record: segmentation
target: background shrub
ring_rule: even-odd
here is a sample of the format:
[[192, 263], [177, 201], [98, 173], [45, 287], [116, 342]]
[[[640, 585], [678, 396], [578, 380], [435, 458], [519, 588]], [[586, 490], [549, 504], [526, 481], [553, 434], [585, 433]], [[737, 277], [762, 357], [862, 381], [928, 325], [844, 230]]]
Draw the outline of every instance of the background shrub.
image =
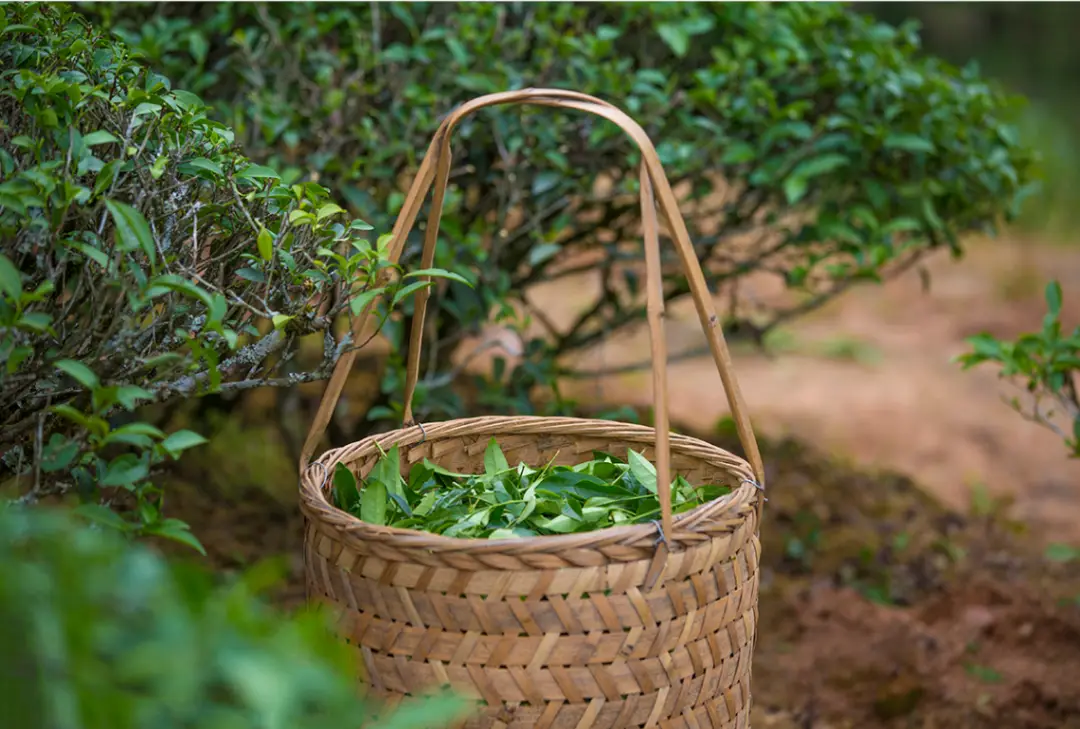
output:
[[[564, 86], [599, 95], [627, 109], [655, 139], [670, 175], [685, 197], [689, 223], [711, 286], [726, 302], [729, 329], [758, 340], [774, 327], [821, 305], [859, 281], [882, 279], [912, 267], [933, 249], [960, 251], [964, 233], [993, 230], [1032, 191], [1033, 157], [1010, 123], [1018, 104], [976, 74], [921, 54], [915, 27], [880, 24], [837, 4], [499, 4], [460, 6], [442, 3], [139, 6], [128, 3], [84, 7], [153, 64], [212, 101], [214, 118], [230, 122], [248, 152], [298, 178], [318, 180], [348, 200], [352, 210], [382, 228], [397, 214], [403, 190], [442, 114], [465, 99], [485, 92], [530, 86]], [[496, 366], [475, 407], [526, 413], [565, 411], [571, 406], [555, 395], [539, 402], [530, 396], [537, 385], [551, 386], [574, 354], [641, 319], [634, 156], [618, 131], [605, 122], [546, 110], [490, 110], [462, 125], [438, 264], [476, 271], [476, 290], [452, 285], [435, 298], [430, 330], [437, 343], [417, 399], [427, 418], [461, 413], [451, 358], [455, 345], [492, 317], [525, 331], [530, 317], [538, 323], [517, 367]], [[569, 326], [555, 327], [528, 303], [530, 285], [586, 271], [601, 283], [600, 293]], [[397, 415], [402, 360], [394, 354], [372, 417]], [[750, 277], [777, 279], [790, 296], [762, 303], [746, 294]], [[684, 295], [687, 287], [671, 266], [665, 288], [670, 299]], [[386, 328], [395, 353], [402, 344], [401, 326]]]

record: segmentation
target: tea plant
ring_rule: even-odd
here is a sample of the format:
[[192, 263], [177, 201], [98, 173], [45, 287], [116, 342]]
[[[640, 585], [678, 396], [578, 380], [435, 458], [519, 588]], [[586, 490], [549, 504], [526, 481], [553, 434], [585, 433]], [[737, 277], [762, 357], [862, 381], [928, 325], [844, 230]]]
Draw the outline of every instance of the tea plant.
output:
[[[23, 503], [74, 492], [87, 504], [82, 513], [129, 533], [159, 535], [198, 545], [182, 523], [162, 516], [162, 492], [149, 480], [159, 465], [204, 441], [189, 430], [167, 434], [135, 413], [140, 406], [267, 386], [289, 386], [326, 377], [343, 352], [364, 342], [333, 337], [334, 322], [358, 313], [380, 293], [388, 299], [382, 318], [426, 283], [410, 281], [385, 260], [385, 241], [368, 239], [372, 226], [348, 214], [320, 184], [288, 180], [272, 167], [253, 163], [238, 150], [233, 130], [212, 118], [202, 100], [134, 59], [125, 46], [61, 4], [6, 3], [0, 12], [0, 469], [0, 483], [13, 484]], [[304, 372], [292, 361], [300, 339], [311, 334], [324, 336], [323, 360]], [[94, 505], [120, 500], [127, 506], [121, 515]]]
[[[656, 469], [643, 455], [630, 448], [627, 461], [596, 451], [592, 460], [571, 467], [548, 464], [536, 469], [521, 462], [512, 468], [495, 439], [491, 439], [484, 453], [485, 473], [472, 475], [451, 472], [427, 460], [414, 464], [407, 476], [401, 474], [398, 447], [394, 445], [363, 480], [363, 489], [358, 491], [356, 476], [340, 462], [333, 473], [333, 496], [335, 505], [368, 523], [415, 529], [451, 537], [500, 539], [592, 531], [606, 527], [647, 522], [660, 519]], [[731, 492], [729, 487], [718, 485], [693, 486], [679, 474], [671, 487], [673, 513], [681, 513]]]
[[1023, 390], [1024, 397], [1010, 397], [1009, 404], [1022, 416], [1058, 434], [1064, 441], [1072, 457], [1080, 457], [1080, 393], [1076, 376], [1080, 373], [1080, 325], [1069, 332], [1063, 329], [1061, 318], [1063, 298], [1061, 286], [1056, 280], [1046, 285], [1045, 294], [1048, 310], [1040, 330], [1025, 334], [1013, 341], [1001, 340], [987, 333], [967, 339], [973, 350], [957, 358], [965, 370], [991, 361], [1000, 367], [999, 374]]
[[[215, 118], [231, 124], [253, 155], [331, 188], [381, 230], [399, 213], [404, 188], [445, 112], [482, 93], [534, 86], [570, 88], [597, 95], [627, 110], [649, 133], [677, 190], [709, 284], [725, 306], [732, 334], [760, 343], [768, 332], [822, 305], [861, 282], [881, 280], [917, 266], [933, 250], [961, 254], [964, 234], [994, 228], [1034, 191], [1035, 158], [1013, 125], [1019, 103], [968, 68], [960, 69], [922, 53], [916, 25], [888, 26], [835, 3], [604, 3], [124, 4], [93, 3], [82, 8], [175, 78], [213, 101]], [[436, 265], [477, 271], [475, 291], [453, 284], [434, 298], [429, 316], [432, 347], [415, 405], [424, 418], [462, 415], [458, 344], [493, 318], [521, 332], [521, 360], [485, 374], [483, 410], [543, 414], [573, 409], [555, 385], [571, 368], [575, 355], [643, 319], [634, 148], [613, 125], [574, 111], [488, 109], [460, 125]], [[573, 286], [578, 275], [594, 283], [571, 317], [555, 322], [530, 297], [533, 284], [558, 280]], [[396, 324], [386, 330], [393, 352], [373, 419], [394, 420], [401, 414], [403, 328]], [[771, 278], [791, 296], [758, 300], [749, 279]], [[678, 265], [665, 271], [665, 294], [671, 300], [688, 293]]]

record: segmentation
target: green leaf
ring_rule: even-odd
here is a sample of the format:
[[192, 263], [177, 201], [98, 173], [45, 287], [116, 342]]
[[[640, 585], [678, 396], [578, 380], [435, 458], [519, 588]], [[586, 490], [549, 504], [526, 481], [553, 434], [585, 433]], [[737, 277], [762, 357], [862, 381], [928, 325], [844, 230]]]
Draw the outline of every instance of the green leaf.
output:
[[965, 665], [966, 671], [975, 678], [985, 683], [1000, 683], [1003, 679], [1002, 673], [990, 667], [969, 663]]
[[316, 220], [321, 221], [328, 217], [339, 214], [345, 213], [346, 211], [338, 205], [334, 203], [326, 203], [319, 208], [316, 215]]
[[368, 480], [360, 496], [360, 519], [370, 524], [385, 525], [386, 521], [387, 495], [387, 489], [383, 482]]
[[167, 154], [161, 154], [150, 167], [150, 172], [152, 179], [157, 180], [162, 177], [169, 161], [169, 158]]
[[[213, 299], [207, 291], [178, 275], [172, 274], [166, 274], [157, 277], [152, 280], [152, 288], [157, 287], [167, 290], [180, 292], [199, 301], [209, 309], [213, 306]], [[163, 293], [163, 290], [153, 294]]]
[[439, 495], [434, 491], [430, 491], [423, 496], [417, 506], [413, 509], [414, 515], [421, 516], [427, 515], [431, 510], [435, 503]]
[[409, 296], [418, 291], [426, 288], [432, 285], [430, 281], [424, 281], [412, 283], [401, 288], [394, 294], [391, 304], [391, 308], [395, 307], [402, 301]]
[[97, 388], [100, 384], [99, 380], [95, 373], [83, 363], [72, 360], [61, 360], [55, 363], [55, 367], [68, 375], [77, 382], [90, 390]]
[[90, 424], [90, 418], [82, 412], [67, 404], [60, 404], [50, 408], [51, 412], [55, 413], [84, 428], [89, 428]]
[[207, 443], [207, 439], [199, 434], [189, 430], [179, 430], [167, 436], [161, 445], [167, 452], [175, 458], [182, 452], [190, 448]]
[[388, 491], [388, 496], [406, 517], [412, 517], [413, 513], [404, 493], [395, 493], [392, 491]]
[[396, 443], [377, 463], [375, 467], [369, 475], [368, 480], [373, 479], [382, 483], [391, 494], [403, 494], [401, 483], [400, 464], [400, 452]]
[[219, 177], [224, 176], [224, 172], [219, 164], [209, 159], [202, 157], [198, 157], [187, 161], [180, 166], [183, 168], [193, 168], [197, 170], [209, 172], [214, 175]]
[[18, 270], [8, 257], [0, 252], [0, 293], [2, 293], [13, 302], [19, 302], [22, 290], [21, 280], [21, 276]]
[[300, 224], [309, 224], [315, 219], [313, 214], [305, 210], [299, 209], [295, 209], [289, 213], [288, 219], [289, 223], [296, 223], [299, 221]]
[[944, 229], [944, 223], [936, 211], [932, 198], [926, 196], [922, 202], [924, 217], [931, 227], [938, 231]]
[[145, 115], [155, 115], [163, 109], [160, 104], [148, 102], [142, 102], [137, 105], [132, 113], [133, 117], [137, 117]]
[[485, 473], [490, 476], [510, 470], [510, 466], [495, 438], [491, 438], [486, 448], [484, 456]]
[[136, 386], [125, 385], [120, 387], [117, 392], [117, 399], [126, 410], [134, 410], [140, 400], [154, 400], [154, 394], [143, 388]]
[[199, 96], [191, 92], [184, 90], [177, 89], [172, 92], [173, 97], [181, 109], [186, 110], [193, 110], [206, 107], [206, 105]]
[[16, 372], [21, 364], [34, 354], [33, 348], [25, 345], [20, 345], [10, 350], [7, 357], [7, 361], [5, 365], [5, 370], [8, 374], [12, 374]]
[[463, 474], [450, 471], [436, 464], [425, 458], [423, 461], [424, 466], [431, 471], [437, 474], [457, 479], [460, 478], [468, 478], [469, 474]]
[[271, 261], [273, 257], [273, 235], [264, 227], [260, 226], [260, 230], [257, 239], [257, 247], [261, 258], [265, 261]]
[[882, 234], [889, 234], [899, 232], [909, 232], [920, 231], [922, 228], [922, 224], [914, 218], [905, 216], [894, 219], [889, 222], [881, 228]]
[[890, 134], [885, 138], [884, 147], [887, 149], [896, 149], [916, 153], [933, 153], [936, 149], [933, 143], [923, 137], [913, 134]]
[[164, 432], [149, 423], [135, 422], [120, 427], [113, 430], [105, 440], [110, 441], [114, 439], [118, 436], [122, 438], [127, 436], [134, 435], [154, 440], [159, 440], [165, 437]]
[[275, 330], [279, 330], [284, 327], [287, 323], [295, 318], [294, 316], [279, 314], [274, 314], [272, 317], [272, 323]]
[[113, 459], [100, 481], [101, 485], [105, 487], [119, 487], [130, 488], [137, 482], [147, 477], [149, 473], [147, 463], [131, 454], [125, 454]]
[[132, 529], [132, 525], [126, 521], [118, 513], [103, 505], [95, 503], [78, 504], [73, 509], [74, 513], [95, 523], [115, 529], [122, 532], [127, 532]]
[[721, 163], [730, 165], [746, 163], [754, 160], [757, 155], [755, 148], [751, 145], [742, 141], [736, 141], [726, 150], [721, 158]]
[[147, 221], [138, 210], [122, 202], [107, 199], [105, 203], [116, 227], [117, 243], [122, 250], [129, 251], [140, 249], [145, 253], [153, 266], [156, 261], [156, 248]]
[[208, 325], [219, 326], [226, 314], [228, 309], [228, 303], [224, 295], [220, 293], [213, 293], [211, 296], [211, 302], [208, 308], [207, 317], [208, 315]]
[[237, 177], [252, 180], [262, 180], [267, 179], [280, 180], [281, 176], [271, 168], [266, 166], [253, 164], [247, 167], [236, 175]]
[[535, 531], [519, 527], [511, 528], [498, 528], [493, 530], [488, 536], [489, 539], [527, 538], [537, 536]]
[[657, 31], [664, 42], [672, 51], [677, 57], [681, 58], [685, 56], [688, 50], [690, 37], [688, 33], [681, 27], [668, 23], [663, 23], [657, 26]]
[[100, 195], [107, 191], [114, 181], [118, 172], [122, 166], [122, 160], [113, 160], [105, 165], [98, 173], [93, 185], [93, 194], [95, 197]]
[[1049, 313], [1055, 318], [1060, 314], [1062, 305], [1062, 289], [1059, 282], [1055, 280], [1048, 283], [1045, 289], [1045, 296], [1047, 303]]
[[449, 279], [464, 284], [471, 288], [472, 284], [469, 281], [459, 274], [438, 268], [430, 268], [409, 272], [403, 278], [407, 279], [409, 278], [423, 276]]
[[484, 508], [477, 511], [473, 511], [463, 518], [455, 522], [443, 532], [445, 536], [471, 536], [464, 533], [479, 528], [486, 526], [491, 516], [491, 508]]
[[350, 308], [354, 316], [359, 316], [368, 305], [378, 296], [384, 292], [384, 288], [380, 287], [361, 292], [350, 301]]
[[78, 251], [88, 258], [97, 263], [105, 270], [109, 270], [109, 259], [105, 252], [80, 241], [62, 241], [62, 244]]
[[122, 141], [114, 135], [104, 130], [98, 130], [85, 135], [84, 134], [83, 141], [86, 146], [91, 147], [102, 144], [115, 143]]
[[48, 444], [42, 449], [41, 468], [43, 472], [50, 473], [67, 469], [79, 453], [79, 444], [58, 433], [53, 433]]
[[784, 182], [784, 191], [789, 203], [794, 204], [803, 198], [808, 188], [808, 183], [810, 179], [827, 173], [849, 164], [849, 158], [841, 154], [831, 153], [812, 158], [799, 163]]
[[1080, 561], [1080, 548], [1074, 547], [1070, 545], [1058, 543], [1052, 543], [1046, 549], [1045, 554], [1045, 558], [1050, 561], [1060, 563], [1067, 563], [1075, 561]]
[[639, 453], [629, 448], [628, 453], [628, 461], [631, 473], [638, 482], [649, 491], [653, 493], [657, 493], [657, 474], [654, 466]]
[[[559, 468], [533, 483], [537, 489], [560, 495], [571, 493], [583, 499], [597, 496], [623, 498], [634, 495], [631, 491], [621, 485], [615, 485], [598, 476]], [[622, 472], [616, 472], [612, 474], [614, 478], [618, 479]], [[651, 479], [655, 483], [655, 475]]]
[[336, 505], [342, 510], [352, 513], [359, 505], [360, 496], [357, 486], [357, 480], [354, 474], [344, 464], [339, 462], [335, 467], [333, 478]]
[[36, 28], [26, 24], [20, 24], [16, 23], [7, 26], [0, 30], [0, 36], [11, 34], [23, 33], [34, 34], [38, 34], [41, 32]]
[[148, 535], [157, 536], [181, 543], [194, 549], [202, 555], [207, 556], [206, 549], [198, 539], [191, 533], [189, 525], [177, 519], [168, 518], [157, 524], [153, 524], [144, 528], [144, 533]]
[[401, 703], [387, 716], [379, 720], [377, 729], [432, 729], [436, 727], [455, 726], [455, 722], [466, 715], [470, 706], [464, 698], [448, 693], [443, 695], [432, 695], [417, 697], [411, 701]]
[[582, 521], [565, 514], [561, 514], [549, 519], [541, 519], [537, 520], [538, 525], [542, 528], [557, 534], [561, 534], [572, 533], [578, 530], [582, 525]]
[[552, 243], [544, 243], [531, 249], [528, 256], [528, 261], [529, 265], [534, 267], [552, 258], [559, 253], [562, 249], [560, 245]]
[[185, 358], [181, 355], [173, 352], [166, 353], [147, 358], [141, 361], [144, 368], [165, 367], [182, 362]]
[[20, 316], [17, 322], [19, 328], [40, 333], [52, 332], [50, 325], [52, 321], [52, 316], [44, 312], [27, 312]]

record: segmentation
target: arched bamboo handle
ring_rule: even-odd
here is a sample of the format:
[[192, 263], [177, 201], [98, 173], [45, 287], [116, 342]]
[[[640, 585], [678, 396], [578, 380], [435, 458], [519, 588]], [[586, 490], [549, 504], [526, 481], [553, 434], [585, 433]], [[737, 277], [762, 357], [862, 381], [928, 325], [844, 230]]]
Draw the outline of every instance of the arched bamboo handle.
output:
[[[450, 133], [465, 116], [488, 106], [517, 103], [576, 109], [612, 120], [635, 141], [641, 152], [641, 194], [648, 288], [648, 318], [653, 360], [658, 490], [664, 533], [673, 534], [670, 487], [670, 460], [666, 365], [658, 228], [655, 207], [654, 190], [682, 262], [701, 323], [707, 337], [744, 450], [758, 483], [764, 487], [764, 473], [760, 454], [714, 305], [676, 200], [654, 147], [643, 129], [621, 110], [596, 98], [576, 92], [547, 89], [529, 89], [482, 96], [458, 107], [444, 120], [433, 138], [391, 233], [388, 259], [397, 263], [430, 186], [435, 182], [431, 214], [425, 236], [421, 268], [431, 268], [450, 167]], [[302, 450], [300, 467], [303, 472], [324, 433], [356, 355], [354, 349], [341, 357], [334, 370]], [[424, 319], [429, 291], [418, 292], [408, 355], [405, 409], [406, 423], [411, 421], [411, 403], [418, 376]], [[354, 320], [353, 337], [359, 337], [374, 306], [374, 301]]]

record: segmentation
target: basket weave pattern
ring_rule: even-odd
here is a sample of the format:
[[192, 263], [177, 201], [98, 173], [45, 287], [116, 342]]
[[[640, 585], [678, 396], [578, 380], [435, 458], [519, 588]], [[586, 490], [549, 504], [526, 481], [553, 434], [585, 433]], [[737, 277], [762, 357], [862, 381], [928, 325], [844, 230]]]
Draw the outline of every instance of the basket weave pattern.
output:
[[[435, 186], [420, 268], [431, 269], [451, 163], [449, 135], [460, 119], [489, 105], [522, 103], [579, 110], [620, 125], [641, 150], [641, 196], [656, 427], [575, 418], [481, 417], [407, 427], [329, 451], [312, 462], [355, 357], [355, 349], [339, 359], [304, 445], [300, 467], [301, 508], [305, 516], [304, 559], [309, 600], [327, 603], [337, 615], [338, 632], [357, 649], [368, 691], [391, 705], [444, 685], [480, 702], [464, 726], [477, 729], [622, 729], [632, 727], [743, 729], [749, 726], [751, 662], [756, 633], [763, 467], [707, 285], [656, 151], [640, 126], [611, 104], [576, 92], [532, 89], [485, 96], [459, 107], [444, 120], [426, 154], [391, 235], [389, 259], [397, 262], [429, 189]], [[583, 533], [511, 539], [461, 539], [366, 523], [330, 505], [329, 477], [340, 463], [362, 480], [387, 450], [397, 444], [402, 473], [424, 458], [459, 473], [483, 472], [486, 444], [495, 437], [510, 463], [574, 465], [600, 450], [625, 458], [630, 447], [656, 463], [660, 520]], [[669, 432], [658, 206], [678, 253], [748, 461], [697, 439]], [[726, 484], [732, 493], [679, 514], [673, 514], [670, 484], [674, 472], [697, 484]], [[428, 290], [417, 292], [406, 367], [405, 422], [411, 424]], [[352, 324], [353, 341], [360, 340], [374, 303]]]
[[[329, 602], [338, 612], [341, 635], [359, 648], [368, 682], [376, 694], [392, 700], [445, 684], [488, 705], [467, 726], [552, 727], [627, 727], [661, 723], [671, 727], [746, 727], [749, 707], [749, 675], [757, 613], [758, 551], [753, 485], [743, 484], [728, 496], [675, 517], [678, 526], [692, 523], [697, 542], [678, 551], [657, 550], [657, 532], [651, 524], [533, 540], [466, 540], [423, 535], [414, 547], [403, 539], [414, 532], [364, 524], [305, 491], [304, 508], [309, 514], [304, 550], [310, 599]], [[382, 448], [398, 443], [404, 469], [425, 457], [458, 472], [481, 471], [487, 439], [496, 434], [511, 462], [575, 464], [597, 449], [624, 455], [628, 446], [652, 456], [652, 428], [572, 418], [477, 418], [391, 432], [326, 454], [316, 462], [331, 470], [341, 462], [362, 478], [372, 469]], [[732, 483], [734, 475], [750, 479], [750, 472], [727, 452], [695, 439], [672, 436], [672, 466], [694, 483]], [[385, 539], [387, 532], [401, 532], [402, 541]]]

